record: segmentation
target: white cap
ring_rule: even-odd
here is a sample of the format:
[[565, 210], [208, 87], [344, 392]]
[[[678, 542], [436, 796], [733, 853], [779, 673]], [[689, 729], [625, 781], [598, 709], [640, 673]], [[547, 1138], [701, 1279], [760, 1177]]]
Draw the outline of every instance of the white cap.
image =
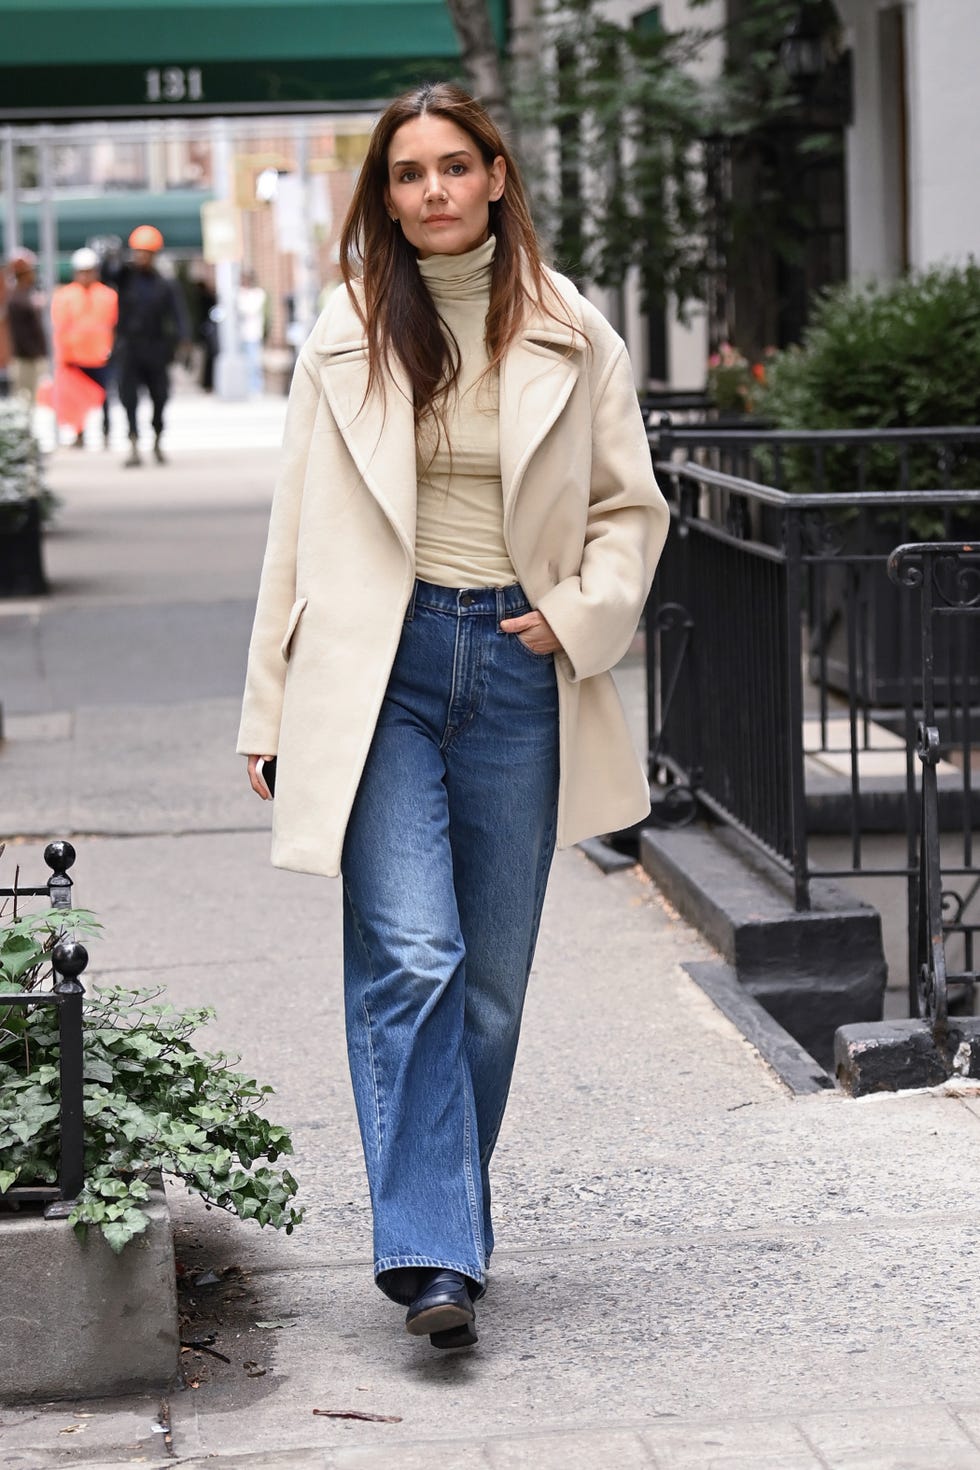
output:
[[95, 251], [86, 246], [75, 251], [71, 257], [71, 265], [74, 272], [98, 269], [99, 259]]

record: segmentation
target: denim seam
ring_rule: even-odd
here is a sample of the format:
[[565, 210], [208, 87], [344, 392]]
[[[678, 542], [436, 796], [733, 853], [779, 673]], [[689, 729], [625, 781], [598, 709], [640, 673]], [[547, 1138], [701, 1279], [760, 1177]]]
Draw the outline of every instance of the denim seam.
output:
[[447, 705], [447, 719], [440, 744], [440, 748], [445, 752], [451, 742], [456, 731], [452, 723], [453, 711], [456, 696], [459, 652], [462, 619], [457, 612], [454, 642], [452, 676], [452, 681], [449, 699]]
[[[471, 1157], [471, 1112], [468, 1106], [464, 1111], [463, 1163], [474, 1245], [477, 1257], [482, 1263], [485, 1259], [485, 1250], [482, 1229], [482, 1225], [477, 1207], [476, 1188]], [[461, 1053], [460, 1066], [465, 1096], [467, 1083], [465, 1054]]]
[[[373, 1020], [367, 999], [366, 993], [362, 1000], [362, 1007], [367, 1023], [367, 1045], [369, 1054], [373, 1095], [375, 1108], [376, 1136], [376, 1143], [378, 1158], [382, 1154], [383, 1134], [377, 1076], [373, 1035]], [[366, 959], [368, 969], [372, 984], [377, 979], [357, 911], [350, 893], [349, 887], [345, 884], [352, 922]]]
[[552, 652], [542, 653], [537, 653], [526, 645], [518, 633], [508, 635], [504, 635], [514, 639], [520, 651], [535, 662], [540, 664], [544, 664], [551, 660], [553, 661], [554, 655]]
[[446, 1270], [453, 1270], [469, 1278], [477, 1280], [482, 1284], [484, 1277], [483, 1268], [479, 1268], [479, 1273], [475, 1275], [471, 1263], [464, 1263], [453, 1261], [446, 1261], [438, 1258], [413, 1254], [389, 1255], [377, 1258], [374, 1263], [374, 1271], [376, 1276], [386, 1271], [414, 1267], [427, 1267]]
[[[529, 949], [525, 980], [525, 991], [528, 983], [542, 915], [545, 892], [551, 865], [557, 825], [557, 806], [555, 806], [548, 827], [546, 840], [542, 845], [542, 850], [548, 854], [548, 861], [539, 863], [535, 895], [536, 917], [529, 940]], [[486, 1168], [496, 1145], [510, 1093], [504, 1100], [494, 1127], [491, 1131], [485, 1150], [481, 1152], [481, 1167]]]

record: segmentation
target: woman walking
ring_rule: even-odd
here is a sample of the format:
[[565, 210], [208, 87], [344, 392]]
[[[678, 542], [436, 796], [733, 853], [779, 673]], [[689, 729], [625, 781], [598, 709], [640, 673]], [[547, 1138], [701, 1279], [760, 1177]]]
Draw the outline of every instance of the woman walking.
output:
[[608, 671], [629, 648], [667, 530], [667, 509], [656, 486], [625, 347], [603, 318], [566, 280], [542, 266], [520, 177], [486, 110], [454, 85], [434, 84], [397, 98], [377, 123], [342, 233], [341, 260], [346, 287], [333, 294], [297, 363], [258, 599], [239, 742], [255, 792], [267, 799], [266, 762], [277, 756], [272, 849], [276, 866], [343, 877], [345, 1005], [349, 1059], [373, 1207], [375, 1281], [407, 1309], [406, 1329], [442, 1348], [470, 1345], [493, 1245], [489, 1167], [508, 1093], [552, 848], [633, 823], [649, 811], [648, 790]]

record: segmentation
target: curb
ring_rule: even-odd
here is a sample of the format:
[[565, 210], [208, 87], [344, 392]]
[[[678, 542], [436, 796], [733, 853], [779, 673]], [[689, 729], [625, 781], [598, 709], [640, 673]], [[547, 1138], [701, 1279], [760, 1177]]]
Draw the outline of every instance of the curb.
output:
[[673, 830], [646, 828], [640, 835], [640, 858], [644, 868], [679, 912], [702, 933], [736, 972], [740, 983], [819, 1064], [829, 1070], [833, 1063], [834, 1034], [841, 1025], [880, 1020], [887, 973], [878, 911], [823, 879], [811, 881], [811, 909], [797, 912], [789, 878], [762, 858], [743, 837], [730, 830], [694, 826]]
[[794, 1095], [807, 1095], [835, 1090], [834, 1080], [804, 1048], [797, 1042], [741, 984], [734, 969], [723, 963], [697, 962], [682, 965], [685, 971], [754, 1048]]

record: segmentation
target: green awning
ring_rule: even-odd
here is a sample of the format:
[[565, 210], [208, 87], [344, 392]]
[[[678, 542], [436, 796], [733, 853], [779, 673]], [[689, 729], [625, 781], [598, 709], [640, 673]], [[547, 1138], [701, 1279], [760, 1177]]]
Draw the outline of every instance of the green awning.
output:
[[[82, 0], [0, 0], [0, 32], [4, 65], [97, 64], [135, 62], [188, 67], [210, 61], [270, 60], [295, 58], [456, 57], [458, 49], [447, 7], [441, 0], [285, 0], [169, 0], [166, 5], [136, 4], [131, 0]], [[501, 22], [503, 6], [497, 3], [497, 22]]]
[[[446, 5], [440, 0], [170, 0], [166, 5], [138, 4], [131, 0], [0, 0], [0, 119], [25, 120], [78, 116], [206, 113], [231, 108], [305, 107], [321, 102], [381, 99], [423, 78], [459, 75], [459, 49]], [[499, 43], [506, 41], [506, 0], [490, 0]]]
[[[153, 223], [163, 233], [168, 250], [200, 253], [202, 244], [200, 206], [214, 197], [209, 191], [176, 190], [163, 193], [139, 191], [77, 197], [56, 196], [57, 245], [59, 255], [66, 255], [98, 236], [117, 235], [125, 242], [133, 228], [142, 223]], [[21, 243], [35, 251], [39, 249], [39, 212], [37, 204], [21, 204], [19, 211]]]

